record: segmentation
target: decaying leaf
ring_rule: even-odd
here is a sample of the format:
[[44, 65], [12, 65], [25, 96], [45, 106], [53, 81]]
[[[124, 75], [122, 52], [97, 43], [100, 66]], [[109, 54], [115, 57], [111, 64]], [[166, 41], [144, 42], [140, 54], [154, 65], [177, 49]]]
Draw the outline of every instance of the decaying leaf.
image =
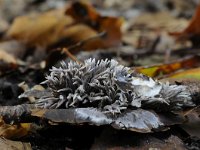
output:
[[[99, 37], [88, 41], [83, 47], [84, 50], [89, 50], [99, 48], [104, 48], [119, 45], [121, 38], [121, 31], [122, 19], [114, 17], [103, 17], [99, 15], [93, 7], [87, 4], [80, 2], [74, 2], [67, 10], [67, 16], [64, 12], [66, 11], [64, 9], [54, 10], [40, 14], [32, 14], [25, 16], [21, 16], [15, 19], [12, 25], [7, 33], [7, 37], [16, 39], [24, 42], [29, 45], [47, 47], [55, 47], [69, 46], [77, 43], [83, 40], [89, 39], [95, 37], [102, 32], [106, 32], [106, 34], [103, 38]], [[85, 20], [80, 13], [85, 11], [98, 16], [94, 19], [89, 17]], [[76, 14], [79, 19], [78, 23], [75, 16], [72, 14]], [[77, 12], [77, 5], [80, 7]], [[87, 21], [91, 22], [88, 25]], [[68, 13], [68, 11], [72, 12], [74, 13]], [[20, 27], [23, 26], [23, 28]]]
[[24, 42], [30, 45], [46, 46], [50, 45], [54, 43], [59, 39], [62, 38], [62, 33], [65, 27], [72, 23], [73, 21], [71, 18], [64, 15], [64, 10], [60, 9], [62, 10], [55, 10], [47, 12], [43, 14], [33, 14], [26, 16], [21, 16], [16, 18], [7, 33], [7, 36]]
[[30, 143], [21, 142], [17, 141], [13, 141], [2, 138], [0, 138], [0, 148], [3, 150], [32, 150]]
[[200, 19], [199, 21], [200, 13], [200, 5], [198, 5], [196, 9], [196, 11], [191, 20], [188, 26], [181, 32], [175, 32], [169, 33], [172, 35], [178, 37], [178, 40], [188, 39], [192, 41], [193, 45], [193, 47], [197, 47], [199, 46], [200, 32], [200, 27], [199, 29], [200, 23]]
[[[151, 30], [152, 28], [153, 30], [160, 29], [165, 29], [165, 31], [170, 31], [179, 30], [184, 29], [187, 25], [188, 21], [186, 19], [182, 18], [176, 18], [168, 12], [166, 11], [160, 11], [162, 12], [152, 13], [144, 13], [136, 18], [133, 22], [136, 27], [139, 26], [137, 27], [144, 25], [142, 26], [147, 26], [147, 28]], [[156, 20], [157, 21], [152, 21], [152, 20]]]
[[16, 58], [3, 50], [0, 49], [0, 74], [2, 74], [8, 71], [10, 71], [16, 69], [18, 65], [17, 60]]
[[72, 18], [74, 18], [76, 22], [79, 22], [87, 25], [95, 30], [99, 33], [102, 32], [106, 32], [106, 35], [103, 40], [103, 45], [107, 45], [114, 46], [118, 45], [121, 41], [122, 34], [121, 31], [121, 26], [123, 22], [122, 18], [112, 17], [101, 16], [90, 4], [82, 2], [75, 2], [66, 10], [66, 14], [72, 16]]
[[[134, 46], [134, 47], [141, 48], [149, 49], [153, 48], [153, 50], [162, 51], [164, 51], [169, 48], [173, 48], [176, 47], [175, 43], [173, 38], [169, 36], [167, 32], [180, 31], [181, 31], [187, 26], [188, 22], [186, 19], [182, 18], [176, 18], [166, 11], [160, 11], [162, 12], [152, 13], [147, 12], [139, 15], [132, 20], [127, 20], [129, 21], [125, 24], [129, 27], [125, 30], [125, 33], [122, 38], [124, 42], [128, 43]], [[153, 47], [154, 45], [156, 41], [156, 45], [157, 46]]]
[[198, 56], [193, 56], [186, 59], [183, 59], [179, 61], [173, 62], [175, 63], [165, 64], [150, 66], [146, 66], [134, 68], [140, 73], [142, 73], [148, 76], [153, 77], [158, 77], [160, 75], [172, 74], [174, 72], [178, 70], [186, 68], [186, 69], [194, 67], [199, 66], [200, 62], [199, 63], [200, 57]]
[[[150, 0], [141, 0], [141, 2], [127, 1], [121, 4], [121, 0], [87, 1], [73, 1], [59, 0], [54, 2], [50, 0], [19, 0], [23, 6], [19, 14], [16, 3], [11, 0], [2, 0], [7, 6], [0, 11], [0, 19], [4, 24], [0, 23], [0, 134], [0, 149], [32, 149], [58, 149], [147, 149], [151, 150], [158, 149], [185, 149], [184, 143], [191, 149], [199, 149], [200, 137], [191, 142], [184, 139], [192, 139], [194, 135], [199, 137], [198, 127], [199, 119], [199, 111], [195, 115], [191, 111], [199, 108], [200, 102], [199, 69], [200, 65], [199, 48], [195, 48], [185, 53], [185, 46], [199, 46], [199, 21], [200, 4], [188, 28], [188, 17], [192, 15], [192, 10], [184, 9], [183, 13], [174, 9], [179, 0], [162, 0], [154, 5]], [[179, 43], [167, 32], [183, 31], [174, 35], [179, 39], [186, 38], [187, 42]], [[170, 63], [153, 66], [142, 67], [143, 63], [149, 65], [158, 62], [163, 62], [163, 58]], [[186, 54], [191, 54], [189, 58], [177, 60]], [[113, 7], [104, 6], [108, 3], [113, 3]], [[124, 66], [142, 66], [135, 68], [129, 68]], [[191, 78], [196, 78], [195, 82], [191, 84]], [[183, 79], [189, 79], [189, 82], [182, 82]], [[125, 21], [119, 16], [126, 16]], [[159, 81], [150, 77], [163, 79]], [[18, 141], [10, 141], [6, 139], [20, 140]], [[11, 8], [6, 4], [13, 4]], [[170, 60], [176, 60], [176, 62], [170, 62]], [[176, 52], [170, 50], [178, 49]]]
[[200, 68], [193, 68], [195, 69], [190, 69], [183, 71], [178, 72], [168, 76], [167, 78], [174, 79], [176, 79], [178, 81], [188, 79], [194, 80], [194, 79], [198, 81], [199, 79], [200, 81]]
[[19, 138], [27, 135], [30, 129], [30, 125], [32, 124], [28, 123], [22, 123], [17, 125], [13, 125], [7, 124], [1, 119], [0, 120], [0, 136], [5, 137], [3, 138], [14, 139]]
[[17, 63], [16, 59], [11, 55], [3, 50], [0, 49], [0, 60], [6, 62], [6, 63], [10, 63], [14, 65], [15, 64]]
[[[72, 16], [75, 20], [80, 22], [85, 23], [93, 27], [95, 27], [95, 23], [99, 18], [100, 16], [98, 12], [88, 3], [82, 1], [80, 2], [76, 2], [72, 3], [68, 8], [67, 7], [66, 14]], [[94, 23], [92, 23], [93, 21]]]
[[[65, 38], [61, 39], [61, 43], [65, 43], [62, 41], [68, 41], [70, 38], [71, 43], [68, 45], [74, 45], [82, 41], [86, 40], [87, 42], [84, 43], [84, 44], [77, 48], [74, 48], [73, 52], [76, 53], [74, 52], [80, 51], [80, 47], [81, 48], [84, 50], [92, 50], [97, 49], [102, 47], [105, 48], [104, 37], [99, 37], [97, 32], [93, 29], [84, 24], [77, 24], [70, 27], [69, 27], [63, 31], [64, 37]], [[59, 45], [59, 40], [58, 43]]]
[[196, 9], [196, 11], [189, 25], [183, 32], [184, 35], [184, 33], [189, 34], [187, 33], [192, 34], [200, 34], [200, 28], [199, 30], [200, 20], [198, 19], [200, 15], [200, 5], [198, 5]]
[[199, 25], [200, 23], [198, 17], [199, 19], [200, 13], [200, 5], [198, 6], [197, 6], [195, 14], [193, 16], [193, 18], [192, 18], [190, 23], [182, 32], [172, 33], [172, 35], [179, 35], [184, 34], [182, 35], [187, 34], [200, 34]]

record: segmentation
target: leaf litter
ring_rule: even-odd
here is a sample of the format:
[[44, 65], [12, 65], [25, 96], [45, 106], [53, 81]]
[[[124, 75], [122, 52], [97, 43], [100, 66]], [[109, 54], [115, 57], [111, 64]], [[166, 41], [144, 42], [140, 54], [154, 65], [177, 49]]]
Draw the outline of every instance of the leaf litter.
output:
[[[199, 115], [199, 67], [198, 26], [199, 4], [195, 2], [176, 1], [172, 2], [163, 0], [155, 4], [148, 0], [137, 2], [126, 1], [123, 5], [117, 1], [104, 1], [100, 2], [88, 1], [65, 2], [61, 0], [56, 2], [44, 1], [40, 2], [34, 1], [29, 2], [21, 0], [16, 3], [15, 9], [3, 1], [2, 10], [9, 10], [10, 12], [0, 17], [1, 22], [0, 27], [0, 85], [0, 110], [1, 120], [0, 131], [2, 138], [1, 144], [4, 149], [22, 149], [21, 145], [25, 149], [97, 149], [101, 148], [108, 149], [175, 149], [199, 149], [198, 127]], [[103, 142], [105, 137], [113, 142]], [[119, 142], [118, 138], [123, 140]]]

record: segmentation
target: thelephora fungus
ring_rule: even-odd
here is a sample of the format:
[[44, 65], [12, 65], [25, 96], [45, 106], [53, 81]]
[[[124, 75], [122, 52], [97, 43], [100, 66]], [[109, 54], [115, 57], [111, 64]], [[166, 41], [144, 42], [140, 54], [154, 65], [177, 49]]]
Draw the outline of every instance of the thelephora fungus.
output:
[[140, 74], [129, 68], [118, 64], [118, 62], [114, 60], [102, 60], [88, 59], [82, 64], [74, 62], [69, 62], [67, 65], [64, 61], [59, 68], [54, 67], [50, 70], [50, 74], [46, 77], [46, 81], [42, 82], [47, 85], [51, 95], [39, 97], [35, 105], [39, 108], [82, 108], [91, 107], [96, 108], [106, 113], [118, 114], [128, 109], [148, 108], [153, 109], [159, 111], [174, 111], [193, 106], [195, 105], [191, 98], [191, 93], [187, 90], [187, 86], [181, 85], [171, 85], [167, 83], [162, 83], [155, 80], [144, 75]]

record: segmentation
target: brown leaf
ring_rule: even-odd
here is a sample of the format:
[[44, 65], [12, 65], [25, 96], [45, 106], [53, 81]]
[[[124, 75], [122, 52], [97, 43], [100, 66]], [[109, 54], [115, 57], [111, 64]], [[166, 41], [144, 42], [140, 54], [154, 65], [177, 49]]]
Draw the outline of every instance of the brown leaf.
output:
[[181, 32], [170, 32], [169, 34], [173, 36], [177, 37], [178, 40], [186, 40], [188, 39], [192, 41], [194, 47], [197, 46], [199, 46], [200, 32], [200, 27], [199, 29], [200, 23], [200, 19], [199, 21], [200, 13], [200, 5], [198, 5], [194, 14], [188, 26]]
[[[77, 51], [81, 51], [79, 50], [81, 49], [86, 50], [90, 50], [99, 48], [104, 47], [104, 39], [99, 38], [95, 38], [98, 34], [95, 30], [91, 28], [84, 24], [78, 24], [74, 25], [65, 29], [63, 32], [65, 39], [70, 39], [71, 41], [72, 42], [68, 45], [73, 45], [77, 43], [85, 40], [89, 40], [86, 42], [80, 47], [78, 47], [78, 50], [76, 49], [77, 48], [73, 49], [73, 53]], [[92, 39], [90, 40], [87, 39]]]
[[32, 150], [31, 145], [28, 143], [21, 142], [17, 141], [13, 141], [2, 138], [0, 138], [0, 148], [3, 150]]
[[[83, 40], [86, 40], [96, 36], [102, 32], [106, 32], [106, 36], [92, 39], [85, 43], [82, 47], [82, 49], [87, 50], [110, 47], [119, 45], [121, 38], [121, 31], [122, 19], [114, 17], [103, 17], [98, 14], [94, 8], [87, 4], [79, 2], [75, 2], [66, 11], [68, 15], [65, 14], [63, 9], [58, 10], [54, 10], [40, 14], [33, 14], [25, 16], [21, 16], [16, 18], [7, 33], [7, 37], [16, 39], [22, 41], [31, 46], [55, 47], [64, 47], [72, 45], [77, 43]], [[87, 11], [84, 18], [80, 12]], [[76, 4], [81, 5], [77, 12]]]
[[52, 44], [56, 42], [61, 38], [62, 38], [62, 33], [64, 28], [73, 22], [73, 20], [69, 17], [64, 15], [64, 13], [62, 9], [58, 10], [54, 10], [40, 14], [29, 14], [31, 15], [17, 17], [14, 21], [7, 33], [7, 36], [24, 42], [27, 44], [32, 45], [37, 45], [46, 47], [47, 46]]
[[27, 135], [31, 128], [31, 124], [29, 123], [23, 123], [16, 125], [10, 125], [5, 123], [2, 119], [1, 117], [0, 122], [0, 136], [5, 137], [3, 138], [14, 139], [19, 138]]
[[183, 36], [185, 33], [186, 35], [193, 34], [198, 34], [199, 36], [200, 32], [200, 27], [199, 29], [200, 23], [200, 19], [199, 21], [200, 13], [200, 5], [198, 5], [194, 14], [191, 20], [189, 25], [185, 28], [186, 29], [179, 33], [172, 33], [172, 35], [177, 35], [181, 36], [179, 35]]
[[70, 5], [67, 9], [65, 13], [68, 15], [69, 15], [73, 18], [78, 22], [86, 23], [87, 24], [94, 27], [95, 25], [95, 21], [96, 23], [99, 17], [100, 17], [99, 13], [95, 10], [93, 6], [92, 6], [88, 3], [82, 1], [80, 2], [75, 2]]
[[5, 51], [0, 49], [0, 74], [2, 74], [8, 71], [10, 71], [16, 69], [18, 66], [17, 60], [16, 58]]
[[6, 62], [7, 63], [16, 64], [17, 62], [17, 60], [11, 55], [4, 51], [5, 50], [0, 49], [0, 60]]
[[[94, 41], [93, 43], [97, 43], [98, 42], [102, 43], [102, 48], [107, 47], [119, 45], [119, 44], [121, 41], [122, 34], [121, 32], [121, 28], [123, 21], [121, 18], [111, 17], [106, 17], [102, 16], [90, 5], [86, 3], [82, 2], [75, 2], [66, 10], [66, 14], [69, 15], [73, 18], [74, 18], [77, 23], [80, 23], [88, 25], [90, 27], [98, 33], [102, 32], [106, 32], [106, 36], [102, 39], [98, 39], [98, 41]], [[90, 46], [86, 46], [86, 47], [90, 49]]]
[[[174, 31], [181, 31], [187, 26], [188, 22], [189, 21], [183, 18], [177, 18], [171, 15], [170, 12], [164, 11], [160, 11], [155, 13], [150, 13], [148, 12], [140, 14], [136, 17], [133, 18], [135, 19], [130, 19], [125, 22], [126, 26], [125, 31], [123, 35], [123, 41], [134, 46], [135, 47], [143, 49], [151, 49], [151, 48], [157, 51], [164, 51], [167, 49], [173, 49], [177, 47], [174, 42], [174, 39], [168, 35], [169, 31], [173, 32]], [[159, 38], [159, 41], [157, 41], [156, 48], [152, 48], [153, 45], [157, 38]]]

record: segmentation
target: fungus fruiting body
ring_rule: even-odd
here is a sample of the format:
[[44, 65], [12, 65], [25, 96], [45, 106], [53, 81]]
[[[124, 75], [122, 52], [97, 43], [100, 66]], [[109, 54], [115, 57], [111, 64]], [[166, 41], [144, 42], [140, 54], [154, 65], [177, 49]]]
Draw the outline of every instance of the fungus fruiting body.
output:
[[[50, 70], [50, 74], [46, 77], [46, 81], [43, 82], [43, 84], [47, 84], [48, 89], [51, 93], [51, 96], [46, 96], [40, 97], [37, 101], [35, 105], [40, 108], [75, 108], [94, 107], [99, 109], [106, 113], [120, 113], [124, 110], [129, 108], [133, 109], [142, 108], [162, 109], [171, 110], [176, 110], [181, 109], [185, 107], [189, 107], [194, 105], [191, 99], [191, 95], [188, 91], [186, 86], [180, 85], [171, 85], [167, 83], [161, 83], [151, 78], [141, 74], [137, 73], [129, 68], [118, 64], [118, 62], [114, 60], [102, 60], [88, 59], [82, 64], [74, 62], [69, 62], [67, 65], [64, 61], [59, 68], [54, 67]], [[160, 108], [165, 105], [167, 107]]]

